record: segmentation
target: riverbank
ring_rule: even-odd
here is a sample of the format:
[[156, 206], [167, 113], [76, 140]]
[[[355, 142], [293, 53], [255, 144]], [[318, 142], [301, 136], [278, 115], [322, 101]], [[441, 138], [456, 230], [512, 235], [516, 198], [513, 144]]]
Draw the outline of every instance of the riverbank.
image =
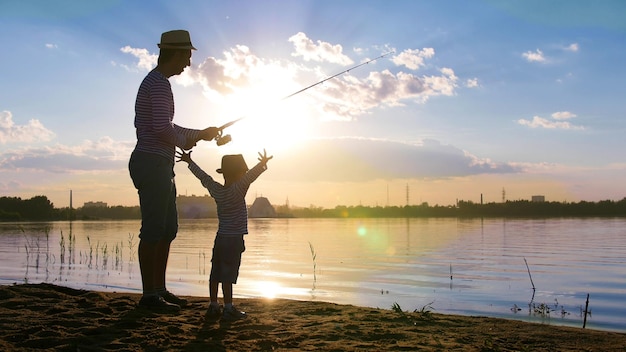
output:
[[177, 313], [158, 314], [135, 308], [141, 295], [126, 293], [114, 293], [79, 290], [48, 284], [0, 286], [0, 350], [11, 351], [51, 350], [58, 351], [343, 351], [381, 351], [394, 350], [447, 351], [624, 351], [626, 347], [626, 334], [558, 326], [554, 326], [493, 318], [445, 315], [428, 312], [404, 312], [327, 303], [276, 299], [236, 299], [235, 304], [250, 315], [247, 319], [230, 323], [211, 321], [205, 317], [209, 299], [205, 297], [189, 297], [189, 305]]

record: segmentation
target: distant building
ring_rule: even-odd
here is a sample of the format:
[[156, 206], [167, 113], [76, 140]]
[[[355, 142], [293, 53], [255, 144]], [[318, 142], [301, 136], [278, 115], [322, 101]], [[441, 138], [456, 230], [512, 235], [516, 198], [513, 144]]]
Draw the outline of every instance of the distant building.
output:
[[263, 197], [257, 197], [253, 203], [248, 210], [248, 216], [251, 218], [267, 218], [276, 217], [276, 211], [267, 198]]
[[106, 202], [102, 202], [100, 201], [94, 202], [90, 201], [84, 203], [83, 208], [93, 207], [96, 208], [105, 208], [108, 206]]
[[201, 218], [213, 218], [217, 217], [217, 208], [214, 199], [208, 195], [200, 196], [191, 195], [193, 196], [177, 196], [177, 209], [180, 218], [196, 219]]
[[545, 196], [541, 195], [535, 195], [531, 197], [531, 201], [534, 202], [545, 202]]
[[[177, 198], [177, 209], [180, 218], [194, 219], [209, 218], [217, 218], [217, 207], [214, 199], [210, 195], [198, 196], [183, 196], [179, 195]], [[251, 218], [255, 218], [276, 217], [276, 211], [267, 198], [263, 197], [258, 197], [248, 209], [248, 216]]]

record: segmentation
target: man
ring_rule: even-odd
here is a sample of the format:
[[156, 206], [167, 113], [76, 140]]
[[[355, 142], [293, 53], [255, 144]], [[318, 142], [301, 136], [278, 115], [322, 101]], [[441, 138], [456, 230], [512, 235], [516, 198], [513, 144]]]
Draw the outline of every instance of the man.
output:
[[217, 136], [218, 130], [215, 126], [200, 130], [184, 128], [173, 123], [174, 111], [174, 102], [169, 77], [181, 74], [190, 63], [192, 50], [196, 50], [192, 45], [189, 33], [184, 30], [173, 30], [162, 34], [159, 45], [160, 51], [157, 66], [144, 79], [139, 88], [136, 100], [134, 125], [136, 129], [137, 143], [129, 162], [129, 170], [134, 185], [138, 190], [142, 220], [139, 238], [138, 254], [143, 288], [143, 295], [139, 303], [140, 307], [155, 310], [177, 311], [188, 302], [167, 291], [166, 286], [166, 271], [171, 242], [176, 237], [178, 226], [176, 203], [176, 188], [174, 180], [174, 157], [176, 146], [189, 151], [200, 140], [212, 140]]

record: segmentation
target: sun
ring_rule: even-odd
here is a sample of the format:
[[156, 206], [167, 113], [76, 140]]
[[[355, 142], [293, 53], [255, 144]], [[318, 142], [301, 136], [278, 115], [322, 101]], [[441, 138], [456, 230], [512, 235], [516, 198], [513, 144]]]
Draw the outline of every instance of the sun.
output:
[[280, 295], [282, 289], [281, 285], [275, 282], [267, 281], [258, 281], [255, 288], [258, 295], [262, 297], [271, 299], [275, 298]]
[[298, 100], [294, 99], [280, 100], [274, 92], [283, 91], [277, 83], [270, 86], [266, 85], [245, 89], [230, 97], [227, 102], [228, 115], [233, 116], [231, 120], [225, 121], [221, 125], [236, 119], [238, 121], [223, 130], [223, 135], [230, 135], [231, 141], [220, 148], [236, 150], [240, 152], [257, 152], [266, 149], [269, 154], [284, 151], [300, 142], [313, 137], [315, 133], [316, 120], [311, 109], [307, 109], [306, 100], [302, 99]]
[[265, 149], [269, 151], [281, 152], [310, 137], [311, 128], [312, 123], [307, 117], [275, 109], [272, 112], [252, 114], [235, 123], [231, 128], [224, 130], [224, 134], [228, 134], [232, 137], [228, 147], [242, 149], [248, 151], [261, 151]]
[[302, 88], [293, 79], [294, 73], [289, 69], [282, 66], [269, 64], [262, 66], [256, 66], [247, 78], [247, 84], [232, 90], [231, 94], [221, 97], [220, 101], [222, 114], [227, 117], [221, 120], [218, 127], [236, 119], [238, 121], [223, 130], [223, 135], [230, 135], [231, 142], [221, 147], [224, 152], [251, 153], [267, 150], [268, 154], [285, 151], [300, 142], [315, 136], [318, 118], [314, 117], [318, 109], [311, 109], [311, 101], [304, 96], [295, 96], [288, 99], [283, 99], [289, 94]]

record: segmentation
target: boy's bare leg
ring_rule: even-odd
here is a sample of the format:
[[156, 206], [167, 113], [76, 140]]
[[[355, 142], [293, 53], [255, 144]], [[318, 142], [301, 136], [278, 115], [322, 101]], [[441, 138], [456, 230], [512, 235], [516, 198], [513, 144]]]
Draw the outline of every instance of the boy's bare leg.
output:
[[209, 286], [210, 292], [210, 302], [218, 303], [218, 292], [219, 282], [215, 281], [210, 281]]
[[226, 319], [228, 321], [242, 319], [247, 317], [246, 313], [238, 310], [234, 307], [232, 303], [233, 299], [233, 283], [222, 283], [222, 287], [224, 296], [225, 308], [224, 307], [223, 319]]
[[224, 299], [224, 304], [227, 305], [232, 305], [233, 299], [233, 284], [231, 283], [222, 283], [222, 288]]

